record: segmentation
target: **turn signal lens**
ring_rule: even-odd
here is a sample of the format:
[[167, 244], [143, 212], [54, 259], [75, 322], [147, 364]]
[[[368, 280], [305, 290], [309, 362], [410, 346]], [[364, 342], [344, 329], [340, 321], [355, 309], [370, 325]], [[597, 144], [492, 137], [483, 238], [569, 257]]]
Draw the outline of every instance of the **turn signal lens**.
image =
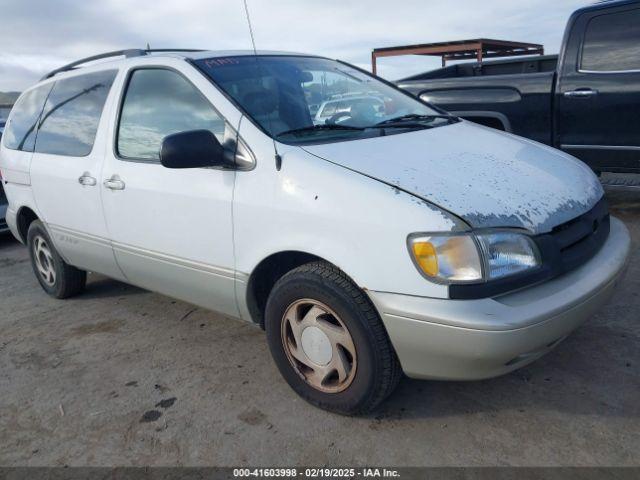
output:
[[415, 242], [412, 247], [415, 259], [419, 266], [425, 274], [431, 277], [435, 277], [438, 273], [438, 261], [435, 246], [430, 242]]
[[442, 283], [459, 282], [470, 282], [482, 280], [482, 260], [479, 251], [473, 238], [467, 234], [456, 235], [452, 234], [444, 235], [434, 234], [432, 235], [416, 236], [409, 239], [410, 252], [417, 267], [426, 277]]

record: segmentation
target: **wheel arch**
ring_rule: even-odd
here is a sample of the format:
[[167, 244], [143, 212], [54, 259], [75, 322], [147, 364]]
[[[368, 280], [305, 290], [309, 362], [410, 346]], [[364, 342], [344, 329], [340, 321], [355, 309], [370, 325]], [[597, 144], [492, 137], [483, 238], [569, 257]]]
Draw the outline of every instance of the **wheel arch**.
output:
[[19, 239], [23, 244], [27, 244], [27, 234], [30, 226], [33, 221], [39, 220], [39, 216], [29, 206], [23, 206], [18, 209], [16, 216], [16, 224], [18, 232], [20, 238]]
[[477, 123], [500, 131], [504, 131], [510, 133], [514, 133], [509, 119], [504, 113], [493, 111], [453, 111], [452, 114], [463, 118], [471, 122]]
[[250, 275], [247, 284], [245, 301], [252, 321], [264, 329], [264, 314], [268, 298], [276, 282], [284, 275], [290, 271], [304, 264], [315, 261], [324, 261], [339, 268], [339, 266], [328, 260], [317, 255], [302, 251], [296, 250], [287, 250], [271, 254], [259, 262]]

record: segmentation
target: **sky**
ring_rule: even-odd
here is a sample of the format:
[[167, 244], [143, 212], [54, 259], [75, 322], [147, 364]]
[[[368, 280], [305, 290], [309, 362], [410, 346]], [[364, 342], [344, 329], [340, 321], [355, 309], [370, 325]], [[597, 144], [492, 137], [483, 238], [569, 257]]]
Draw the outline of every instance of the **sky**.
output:
[[[264, 50], [281, 50], [318, 54], [347, 61], [370, 70], [370, 50], [377, 47], [456, 40], [482, 37], [544, 44], [547, 53], [558, 53], [566, 21], [573, 10], [593, 2], [581, 0], [281, 0], [247, 0], [257, 48]], [[148, 44], [153, 48], [250, 49], [251, 43], [242, 0], [0, 0], [1, 23], [0, 34], [0, 91], [19, 91], [35, 83], [46, 72], [77, 59], [108, 51], [130, 48], [143, 48]], [[379, 59], [378, 74], [391, 80], [439, 67], [439, 58], [411, 56]]]

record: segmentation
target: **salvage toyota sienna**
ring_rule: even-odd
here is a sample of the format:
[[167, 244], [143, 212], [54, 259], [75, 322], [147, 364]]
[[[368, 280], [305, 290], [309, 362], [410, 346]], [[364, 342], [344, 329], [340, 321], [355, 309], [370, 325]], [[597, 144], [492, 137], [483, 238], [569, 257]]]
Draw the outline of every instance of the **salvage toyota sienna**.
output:
[[392, 392], [402, 374], [421, 379], [466, 380], [497, 376], [526, 365], [552, 349], [607, 301], [623, 271], [631, 242], [624, 224], [610, 215], [599, 181], [586, 165], [566, 154], [535, 142], [470, 123], [438, 109], [349, 64], [316, 56], [274, 52], [239, 52], [127, 50], [85, 59], [54, 71], [20, 97], [11, 114], [1, 143], [0, 168], [9, 203], [7, 218], [12, 233], [28, 246], [35, 276], [47, 294], [62, 299], [81, 292], [91, 271], [264, 327], [273, 360], [292, 389], [313, 405], [349, 415], [371, 411]]

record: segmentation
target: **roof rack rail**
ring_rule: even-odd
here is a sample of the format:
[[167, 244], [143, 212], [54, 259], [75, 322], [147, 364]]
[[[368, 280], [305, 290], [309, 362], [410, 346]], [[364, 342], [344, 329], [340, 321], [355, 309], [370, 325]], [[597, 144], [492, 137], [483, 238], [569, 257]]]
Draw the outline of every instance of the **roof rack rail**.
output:
[[159, 52], [157, 53], [168, 52], [175, 52], [179, 53], [182, 52], [186, 53], [193, 52], [202, 52], [207, 50], [201, 49], [195, 49], [173, 48], [161, 48], [159, 49], [147, 49], [143, 50], [144, 52], [149, 53], [154, 53]]
[[72, 70], [79, 66], [90, 62], [112, 57], [121, 56], [128, 58], [148, 55], [149, 53], [172, 52], [198, 52], [204, 50], [196, 49], [174, 49], [168, 48], [166, 49], [130, 49], [114, 51], [92, 56], [70, 63], [50, 72], [40, 79], [41, 81], [52, 77], [63, 72]]

